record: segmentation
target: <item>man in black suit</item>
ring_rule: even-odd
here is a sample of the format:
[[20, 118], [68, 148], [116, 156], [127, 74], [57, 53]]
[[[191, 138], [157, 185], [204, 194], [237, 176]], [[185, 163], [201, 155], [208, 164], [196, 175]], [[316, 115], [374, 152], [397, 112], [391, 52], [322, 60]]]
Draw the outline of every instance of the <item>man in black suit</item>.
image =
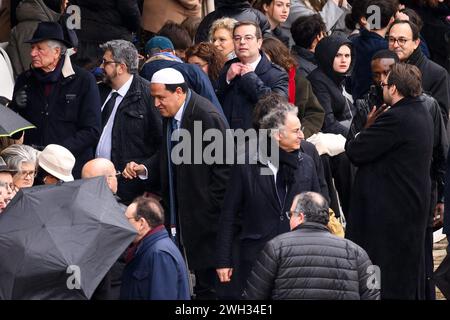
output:
[[[155, 100], [155, 106], [163, 117], [163, 146], [160, 159], [161, 177], [161, 187], [164, 204], [168, 209], [168, 213], [171, 237], [179, 245], [181, 250], [185, 249], [186, 256], [189, 269], [194, 272], [196, 280], [194, 291], [198, 299], [215, 299], [217, 278], [215, 272], [215, 241], [218, 228], [218, 221], [229, 173], [229, 168], [224, 158], [218, 160], [211, 163], [204, 158], [205, 149], [209, 144], [202, 140], [204, 132], [209, 129], [215, 129], [215, 133], [220, 135], [224, 138], [228, 127], [223, 116], [211, 102], [189, 89], [181, 73], [173, 68], [165, 68], [154, 73], [150, 84], [151, 94]], [[129, 163], [124, 174], [132, 178], [147, 173], [145, 165], [134, 163]], [[157, 179], [157, 173], [148, 172], [148, 179]]]
[[[280, 234], [289, 231], [289, 220], [286, 213], [290, 208], [294, 196], [304, 191], [321, 192], [314, 162], [310, 156], [299, 151], [303, 134], [296, 107], [281, 101], [276, 107], [270, 109], [259, 121], [259, 145], [268, 144], [277, 148], [271, 148], [271, 156], [264, 155], [261, 148], [256, 155], [250, 150], [248, 160], [255, 160], [234, 166], [230, 176], [230, 181], [228, 186], [220, 219], [220, 228], [217, 240], [217, 273], [221, 282], [229, 282], [235, 275], [235, 268], [239, 269], [241, 286], [243, 287], [258, 255], [268, 241]], [[236, 225], [242, 228], [239, 244], [240, 256], [239, 261], [233, 261], [232, 254], [233, 240], [236, 235]], [[268, 142], [261, 129], [267, 130]], [[250, 139], [249, 144], [256, 143]], [[280, 156], [277, 162], [275, 155]]]

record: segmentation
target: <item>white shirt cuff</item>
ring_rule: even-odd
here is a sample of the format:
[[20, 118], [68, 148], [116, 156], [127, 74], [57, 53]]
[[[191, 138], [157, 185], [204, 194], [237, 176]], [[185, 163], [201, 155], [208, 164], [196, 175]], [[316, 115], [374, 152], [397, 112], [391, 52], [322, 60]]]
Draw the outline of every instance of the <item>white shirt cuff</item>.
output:
[[138, 175], [139, 179], [143, 180], [147, 180], [148, 178], [148, 171], [146, 167], [144, 165], [145, 174]]

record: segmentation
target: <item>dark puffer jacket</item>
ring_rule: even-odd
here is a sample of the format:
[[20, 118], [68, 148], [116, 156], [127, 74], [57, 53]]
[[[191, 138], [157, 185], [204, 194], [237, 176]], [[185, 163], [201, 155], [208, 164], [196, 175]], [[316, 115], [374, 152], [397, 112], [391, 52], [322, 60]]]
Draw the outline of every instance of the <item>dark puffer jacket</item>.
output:
[[366, 252], [359, 246], [348, 240], [332, 235], [324, 225], [310, 222], [305, 222], [292, 231], [281, 235], [268, 242], [255, 264], [247, 283], [247, 287], [243, 295], [248, 299], [263, 299], [286, 300], [292, 299], [335, 300], [379, 300], [379, 289], [368, 289], [367, 284], [375, 283], [376, 273], [371, 275], [371, 262]]
[[265, 15], [257, 9], [253, 8], [248, 0], [217, 0], [215, 3], [216, 10], [210, 13], [203, 19], [198, 28], [195, 38], [195, 43], [208, 42], [209, 31], [214, 21], [215, 21], [224, 17], [230, 17], [235, 19], [238, 21], [255, 21], [260, 27], [263, 34], [270, 34], [270, 25]]

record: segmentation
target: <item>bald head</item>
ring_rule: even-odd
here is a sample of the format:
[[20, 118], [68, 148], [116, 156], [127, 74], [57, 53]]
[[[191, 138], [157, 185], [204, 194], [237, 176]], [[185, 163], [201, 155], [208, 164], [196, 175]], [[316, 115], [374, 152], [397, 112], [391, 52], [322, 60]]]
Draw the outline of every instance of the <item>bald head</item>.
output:
[[116, 170], [114, 164], [110, 160], [102, 158], [97, 158], [92, 160], [91, 160], [84, 165], [82, 169], [82, 178], [84, 179], [102, 176], [106, 176], [108, 185], [112, 192], [115, 194], [117, 193], [117, 183]]

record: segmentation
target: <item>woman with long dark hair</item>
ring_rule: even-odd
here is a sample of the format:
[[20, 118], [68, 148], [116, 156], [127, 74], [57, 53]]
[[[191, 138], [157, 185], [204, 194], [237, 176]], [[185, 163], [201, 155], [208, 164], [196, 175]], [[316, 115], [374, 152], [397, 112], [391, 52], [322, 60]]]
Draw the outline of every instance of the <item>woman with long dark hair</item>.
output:
[[287, 21], [290, 12], [291, 0], [258, 0], [254, 2], [254, 7], [264, 13], [267, 18], [269, 22], [271, 27], [271, 31], [274, 36], [281, 41], [289, 48], [289, 36], [281, 29], [281, 24]]

